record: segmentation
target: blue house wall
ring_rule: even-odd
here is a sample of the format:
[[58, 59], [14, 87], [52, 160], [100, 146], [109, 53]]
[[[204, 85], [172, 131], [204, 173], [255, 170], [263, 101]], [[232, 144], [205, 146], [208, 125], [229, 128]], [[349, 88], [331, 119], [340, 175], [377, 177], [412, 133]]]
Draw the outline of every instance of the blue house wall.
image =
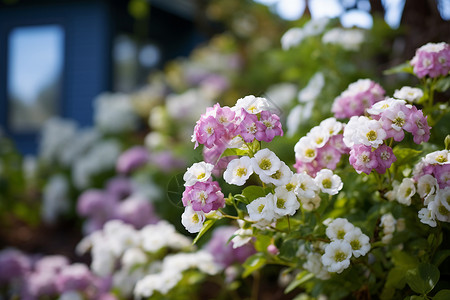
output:
[[111, 22], [108, 5], [102, 1], [84, 1], [78, 2], [5, 7], [0, 8], [0, 124], [7, 136], [11, 137], [20, 151], [25, 154], [36, 152], [38, 137], [38, 132], [15, 133], [8, 125], [7, 72], [8, 64], [7, 49], [8, 35], [11, 30], [17, 27], [26, 26], [52, 24], [60, 24], [65, 30], [64, 55], [64, 64], [62, 78], [62, 92], [59, 101], [59, 116], [76, 120], [80, 126], [91, 125], [93, 112], [92, 101], [99, 93], [111, 89], [111, 52]]

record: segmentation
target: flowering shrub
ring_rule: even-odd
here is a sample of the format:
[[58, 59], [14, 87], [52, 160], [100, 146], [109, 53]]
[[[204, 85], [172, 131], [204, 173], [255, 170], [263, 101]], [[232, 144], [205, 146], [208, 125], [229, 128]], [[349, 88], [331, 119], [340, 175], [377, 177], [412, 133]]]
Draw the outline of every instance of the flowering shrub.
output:
[[[249, 96], [239, 99], [233, 107], [222, 107], [218, 104], [206, 110], [195, 126], [192, 141], [207, 148], [217, 148], [221, 154], [213, 161], [195, 163], [184, 173], [185, 189], [181, 199], [185, 209], [181, 222], [190, 233], [197, 233], [196, 242], [219, 220], [227, 219], [238, 224], [239, 229], [226, 233], [234, 249], [252, 243], [257, 252], [244, 262], [243, 277], [258, 273], [265, 265], [273, 264], [287, 267], [294, 277], [286, 288], [287, 292], [299, 287], [314, 297], [326, 295], [334, 299], [352, 295], [353, 297], [394, 299], [417, 294], [424, 299], [433, 295], [445, 298], [450, 292], [438, 284], [441, 272], [445, 271], [448, 241], [445, 237], [450, 219], [450, 164], [449, 137], [445, 138], [445, 150], [435, 150], [437, 146], [428, 143], [433, 134], [426, 111], [439, 107], [443, 114], [448, 110], [448, 103], [434, 103], [432, 94], [423, 95], [421, 88], [405, 87], [396, 91], [393, 98], [384, 96], [384, 88], [367, 78], [354, 83], [335, 100], [332, 110], [336, 118], [348, 118], [342, 122], [332, 118], [325, 119], [298, 141], [293, 150], [296, 173], [270, 149], [271, 143], [284, 136], [276, 106], [265, 98]], [[419, 48], [411, 64], [418, 77], [436, 78], [427, 91], [434, 91], [439, 84], [441, 92], [449, 88], [441, 82], [449, 79], [446, 58], [447, 44], [442, 43]], [[301, 32], [293, 31], [284, 36], [283, 45], [288, 48], [301, 41]], [[423, 51], [438, 53], [439, 58], [427, 58]], [[418, 64], [428, 67], [426, 74], [415, 69]], [[224, 164], [214, 164], [227, 157], [233, 157]], [[440, 126], [436, 117], [431, 124]], [[419, 57], [430, 61], [418, 63]]]

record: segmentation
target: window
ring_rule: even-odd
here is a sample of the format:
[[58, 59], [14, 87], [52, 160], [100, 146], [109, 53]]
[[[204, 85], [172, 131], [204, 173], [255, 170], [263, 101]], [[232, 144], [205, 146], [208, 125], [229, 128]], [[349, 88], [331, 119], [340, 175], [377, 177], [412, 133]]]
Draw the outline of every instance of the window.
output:
[[37, 26], [29, 26], [17, 27], [10, 31], [8, 38], [7, 85], [8, 117], [8, 126], [11, 132], [18, 133], [28, 133], [38, 131], [46, 120], [59, 113], [62, 94], [62, 78], [64, 62], [64, 29], [59, 25], [39, 25]]

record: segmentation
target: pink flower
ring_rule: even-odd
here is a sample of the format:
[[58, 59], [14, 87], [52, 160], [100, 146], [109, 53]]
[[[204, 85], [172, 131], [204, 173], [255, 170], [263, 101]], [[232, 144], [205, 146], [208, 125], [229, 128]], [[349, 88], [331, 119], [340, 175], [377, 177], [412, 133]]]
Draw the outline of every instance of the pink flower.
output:
[[430, 131], [431, 127], [427, 124], [427, 117], [424, 117], [423, 112], [419, 110], [414, 106], [409, 111], [411, 111], [403, 127], [404, 130], [413, 134], [413, 139], [416, 144], [419, 144], [423, 142], [427, 142], [430, 137]]
[[350, 84], [346, 90], [341, 93], [334, 101], [332, 107], [332, 111], [336, 118], [349, 118], [353, 116], [360, 116], [364, 114], [366, 109], [370, 108], [376, 102], [383, 100], [385, 92], [381, 86], [373, 81], [368, 79], [360, 79], [357, 81]]
[[105, 221], [113, 218], [115, 213], [115, 209], [118, 204], [118, 200], [117, 196], [98, 189], [90, 189], [85, 191], [79, 196], [77, 204], [77, 212], [82, 216], [91, 217], [95, 217], [96, 219]]
[[136, 146], [127, 150], [121, 154], [117, 161], [116, 168], [119, 173], [128, 173], [137, 168], [147, 163], [149, 159], [149, 154], [146, 148], [141, 146]]
[[260, 114], [260, 121], [256, 123], [257, 126], [256, 139], [260, 141], [271, 142], [275, 136], [283, 136], [283, 129], [282, 131], [280, 120], [278, 116], [268, 111], [262, 111]]
[[210, 115], [210, 116], [200, 118], [195, 127], [194, 130], [195, 141], [197, 142], [195, 147], [197, 147], [199, 143], [204, 145], [209, 148], [213, 147], [213, 146], [219, 142], [226, 132], [224, 127], [214, 117]]
[[333, 147], [337, 150], [342, 154], [348, 154], [350, 150], [345, 144], [343, 140], [343, 134], [336, 134], [338, 135], [331, 136], [328, 142], [329, 145]]
[[236, 133], [241, 135], [244, 141], [248, 143], [252, 142], [255, 138], [257, 131], [258, 133], [258, 129], [257, 122], [258, 124], [258, 119], [257, 115], [251, 114], [246, 111], [242, 108], [241, 111], [242, 120], [239, 125], [239, 127], [236, 131]]
[[439, 43], [429, 43], [417, 49], [415, 55], [411, 61], [411, 65], [413, 66], [413, 70], [417, 77], [422, 78], [428, 76], [432, 78], [437, 77], [441, 75], [444, 76], [448, 75], [450, 68], [450, 46], [443, 42]]
[[315, 177], [317, 173], [318, 172], [322, 169], [321, 165], [315, 160], [314, 160], [311, 162], [304, 162], [298, 159], [297, 159], [295, 165], [294, 163], [294, 167], [298, 173], [306, 172], [309, 175], [313, 177]]
[[404, 103], [398, 103], [397, 103], [381, 113], [380, 117], [381, 123], [382, 121], [382, 126], [386, 133], [386, 139], [391, 137], [398, 142], [404, 139], [404, 135], [403, 127], [406, 123], [407, 119], [411, 113], [411, 107], [408, 108]]
[[386, 172], [386, 169], [390, 168], [393, 162], [397, 160], [393, 152], [392, 148], [388, 146], [383, 144], [378, 147], [374, 152], [376, 159], [378, 163], [377, 167], [375, 169], [378, 173], [383, 174]]
[[216, 263], [225, 268], [235, 263], [242, 264], [248, 257], [256, 252], [254, 248], [253, 244], [249, 243], [237, 248], [233, 248], [233, 243], [229, 241], [238, 228], [231, 226], [222, 226], [216, 228], [213, 233], [212, 237], [209, 242], [205, 245], [205, 249], [212, 254]]
[[440, 189], [444, 189], [449, 186], [450, 186], [450, 164], [445, 164], [443, 165], [436, 165], [434, 170], [435, 174], [435, 179], [436, 177]]
[[362, 144], [359, 144], [354, 146], [351, 150], [349, 160], [350, 162], [359, 175], [362, 171], [363, 172], [369, 175], [372, 170], [378, 166], [378, 162], [375, 155], [371, 150], [371, 146], [366, 146]]
[[222, 207], [224, 207], [225, 203], [224, 196], [219, 186], [218, 182], [214, 181], [208, 181], [206, 182], [197, 182], [192, 186], [188, 186], [183, 193], [182, 199], [184, 206], [192, 205], [193, 211], [204, 211], [202, 212], [207, 213], [212, 210], [216, 210]]
[[317, 149], [318, 153], [316, 159], [322, 168], [325, 168], [333, 170], [335, 169], [338, 162], [340, 161], [341, 155], [340, 151], [330, 144], [328, 142], [324, 147]]

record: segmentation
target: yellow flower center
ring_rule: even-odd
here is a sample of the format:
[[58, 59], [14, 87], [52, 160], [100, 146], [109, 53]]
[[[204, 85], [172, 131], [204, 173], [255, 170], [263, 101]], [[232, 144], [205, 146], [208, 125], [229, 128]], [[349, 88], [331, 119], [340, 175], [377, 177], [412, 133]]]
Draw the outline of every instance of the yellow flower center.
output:
[[258, 209], [257, 209], [259, 213], [263, 213], [262, 212], [265, 206], [264, 204], [260, 204], [258, 207]]
[[270, 159], [266, 158], [265, 158], [261, 159], [261, 160], [259, 164], [259, 167], [263, 170], [268, 170], [272, 167], [272, 163], [271, 163]]
[[237, 168], [235, 172], [236, 176], [241, 177], [246, 175], [247, 173], [247, 169], [243, 167], [239, 167], [241, 168]]
[[313, 149], [310, 148], [305, 151], [305, 155], [306, 157], [310, 157], [311, 158], [315, 156], [316, 151]]
[[205, 173], [202, 173], [198, 175], [197, 178], [199, 180], [203, 179], [206, 175]]
[[277, 204], [277, 208], [281, 209], [285, 208], [285, 204], [286, 200], [284, 199], [278, 198], [277, 201], [276, 206]]
[[322, 183], [323, 187], [327, 189], [328, 189], [332, 187], [332, 183], [331, 179], [327, 178], [323, 180]]
[[374, 130], [370, 130], [366, 135], [366, 136], [369, 142], [370, 141], [375, 141], [377, 138], [377, 134]]
[[347, 256], [346, 255], [344, 252], [338, 250], [338, 251], [335, 252], [334, 259], [337, 262], [341, 262], [345, 260]]
[[357, 239], [353, 240], [350, 243], [351, 246], [353, 250], [359, 250], [361, 248], [361, 244], [359, 240]]
[[442, 163], [447, 162], [447, 156], [445, 156], [441, 154], [442, 155], [438, 155], [436, 158], [436, 160], [438, 163]]

